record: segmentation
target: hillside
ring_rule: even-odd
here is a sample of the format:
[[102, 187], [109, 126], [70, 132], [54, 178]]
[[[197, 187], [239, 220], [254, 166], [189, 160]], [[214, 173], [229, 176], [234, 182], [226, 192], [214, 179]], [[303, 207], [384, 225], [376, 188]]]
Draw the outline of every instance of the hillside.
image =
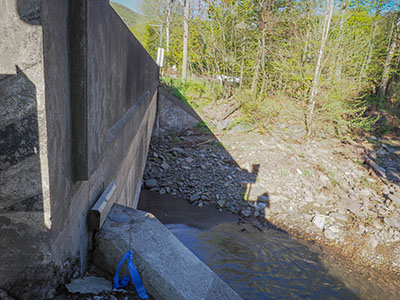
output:
[[113, 2], [109, 2], [112, 7], [118, 14], [128, 27], [129, 28], [131, 28], [138, 24], [139, 24], [144, 20], [144, 16], [136, 12], [135, 12], [128, 8], [120, 4]]

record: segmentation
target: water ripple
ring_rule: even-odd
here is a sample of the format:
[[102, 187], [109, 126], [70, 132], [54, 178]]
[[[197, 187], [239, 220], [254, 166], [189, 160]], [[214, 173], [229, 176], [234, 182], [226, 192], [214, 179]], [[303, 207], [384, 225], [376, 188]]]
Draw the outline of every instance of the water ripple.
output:
[[237, 292], [245, 299], [257, 300], [272, 299], [393, 299], [393, 291], [389, 291], [376, 281], [377, 285], [372, 284], [371, 279], [357, 278], [352, 273], [351, 284], [344, 284], [343, 279], [348, 280], [349, 277], [337, 275], [346, 272], [335, 267], [334, 271], [327, 269], [327, 263], [321, 259], [322, 255], [312, 250], [304, 244], [290, 237], [286, 233], [271, 229], [260, 232], [249, 226], [226, 223], [215, 226], [209, 230], [201, 230], [178, 224], [166, 225], [189, 249], [212, 269]]

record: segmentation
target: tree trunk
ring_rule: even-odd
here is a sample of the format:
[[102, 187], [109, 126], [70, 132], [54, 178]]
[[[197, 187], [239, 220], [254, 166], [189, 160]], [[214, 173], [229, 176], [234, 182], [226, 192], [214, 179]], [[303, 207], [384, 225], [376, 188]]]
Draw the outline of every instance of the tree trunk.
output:
[[262, 41], [262, 54], [261, 59], [262, 77], [262, 83], [260, 91], [258, 100], [260, 101], [263, 93], [264, 93], [265, 83], [266, 78], [265, 67], [265, 35], [263, 30]]
[[190, 9], [190, 0], [186, 0], [185, 2], [184, 21], [184, 28], [183, 47], [183, 51], [182, 72], [182, 82], [185, 82], [187, 75], [188, 52], [189, 29]]
[[378, 97], [382, 100], [384, 100], [386, 96], [386, 93], [390, 77], [392, 61], [395, 53], [397, 49], [397, 45], [399, 36], [400, 16], [400, 11], [397, 16], [396, 25], [393, 36], [391, 44], [385, 61], [384, 68], [382, 75], [381, 83], [380, 83], [378, 91]]
[[341, 10], [340, 25], [339, 32], [339, 36], [337, 45], [338, 53], [336, 64], [337, 68], [336, 69], [336, 75], [338, 79], [341, 79], [342, 75], [342, 71], [343, 63], [342, 63], [344, 51], [343, 46], [343, 37], [344, 33], [343, 32], [344, 24], [346, 13], [347, 4], [346, 0], [342, 0]]
[[257, 87], [258, 78], [259, 74], [259, 70], [261, 62], [262, 50], [261, 48], [262, 44], [261, 39], [259, 39], [258, 42], [258, 50], [256, 66], [254, 72], [253, 80], [251, 88], [252, 95], [255, 96], [256, 91]]
[[366, 68], [367, 70], [370, 64], [373, 52], [373, 43], [375, 39], [377, 25], [378, 17], [380, 13], [382, 5], [382, 0], [378, 0], [378, 4], [374, 19], [373, 28], [366, 55], [361, 68], [359, 80], [359, 86], [361, 86], [361, 82], [365, 78]]
[[242, 88], [243, 80], [244, 65], [245, 59], [245, 41], [243, 41], [242, 55], [241, 62], [240, 76], [239, 85], [239, 89], [241, 89]]
[[309, 101], [309, 112], [308, 119], [306, 123], [307, 129], [307, 137], [310, 137], [312, 132], [312, 125], [313, 119], [316, 100], [316, 96], [318, 93], [320, 76], [321, 72], [321, 66], [323, 58], [324, 52], [325, 47], [328, 36], [333, 12], [334, 4], [334, 0], [327, 0], [327, 10], [324, 25], [322, 36], [320, 49], [317, 63], [314, 76], [312, 88]]
[[306, 39], [303, 51], [302, 60], [302, 65], [304, 66], [306, 62], [308, 54], [310, 40], [311, 36], [310, 23], [310, 19], [313, 14], [314, 14], [315, 4], [314, 0], [309, 0], [307, 4], [306, 11], [307, 9], [306, 22], [306, 27], [307, 25], [306, 32]]
[[169, 35], [170, 21], [170, 17], [171, 7], [170, 7], [172, 2], [171, 1], [168, 5], [167, 11], [166, 28], [166, 51], [168, 56], [169, 50]]

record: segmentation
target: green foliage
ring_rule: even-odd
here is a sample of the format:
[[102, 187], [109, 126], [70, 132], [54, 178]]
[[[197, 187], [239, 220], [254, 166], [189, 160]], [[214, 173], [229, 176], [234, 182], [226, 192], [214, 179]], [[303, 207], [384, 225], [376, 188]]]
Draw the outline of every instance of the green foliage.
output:
[[114, 9], [124, 22], [126, 25], [140, 42], [143, 43], [144, 29], [145, 20], [145, 16], [142, 15], [133, 11], [126, 7], [120, 4], [114, 2], [110, 2], [111, 7]]
[[111, 7], [114, 9], [124, 22], [127, 26], [128, 28], [132, 28], [136, 26], [136, 25], [140, 25], [144, 21], [145, 17], [142, 15], [133, 11], [130, 9], [118, 3], [112, 2], [110, 2]]
[[[192, 76], [185, 83], [164, 76], [163, 80], [176, 96], [196, 107], [221, 99], [239, 102], [244, 122], [255, 124], [261, 131], [269, 130], [274, 122], [305, 124], [305, 116], [309, 111], [309, 101], [319, 55], [324, 24], [326, 6], [325, 1], [303, 1], [281, 0], [276, 1], [232, 0], [209, 0], [203, 12], [192, 6], [192, 16], [190, 20], [189, 57], [189, 69]], [[400, 56], [397, 48], [391, 66], [387, 101], [366, 95], [375, 95], [381, 80], [390, 42], [400, 37], [396, 23], [398, 12], [384, 0], [385, 12], [375, 15], [380, 0], [346, 1], [346, 7], [341, 6], [343, 2], [337, 1], [322, 60], [320, 80], [317, 87], [314, 125], [316, 134], [334, 135], [340, 138], [361, 130], [377, 130], [376, 122], [378, 117], [368, 112], [372, 109], [387, 113], [400, 113]], [[160, 42], [159, 32], [149, 24], [161, 24], [165, 28], [167, 0], [144, 0], [142, 9], [148, 17], [147, 25], [143, 25], [143, 44], [154, 58]], [[174, 74], [179, 74], [182, 59], [183, 9], [175, 1], [171, 10], [169, 51], [166, 55], [167, 71], [174, 65], [179, 69]], [[383, 122], [378, 125], [390, 130], [394, 126]], [[217, 81], [217, 76], [227, 79], [221, 83]], [[165, 29], [162, 45], [166, 48]]]
[[202, 122], [198, 122], [196, 126], [196, 129], [201, 132], [209, 132], [209, 129], [207, 125], [204, 121], [200, 121]]
[[159, 37], [155, 28], [147, 23], [145, 26], [144, 40], [144, 44], [143, 45], [148, 52], [154, 60], [157, 60], [157, 56], [158, 46], [154, 46], [159, 44]]
[[165, 76], [161, 79], [161, 83], [171, 91], [173, 95], [174, 95], [184, 102], [196, 108], [203, 106], [211, 102], [216, 100], [218, 86], [215, 87], [215, 90], [213, 84], [205, 80], [200, 79], [192, 78], [187, 79], [184, 83], [179, 79], [174, 78]]

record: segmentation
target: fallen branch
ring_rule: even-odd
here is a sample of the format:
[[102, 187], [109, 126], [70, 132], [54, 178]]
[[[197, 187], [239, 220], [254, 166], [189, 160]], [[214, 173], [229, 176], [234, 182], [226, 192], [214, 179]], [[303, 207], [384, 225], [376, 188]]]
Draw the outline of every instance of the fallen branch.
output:
[[241, 107], [243, 103], [239, 103], [239, 104], [234, 105], [234, 107], [229, 110], [222, 119], [223, 120], [227, 119], [230, 116]]
[[193, 146], [198, 146], [209, 143], [213, 142], [215, 140], [206, 140], [208, 141], [201, 142]]
[[386, 175], [384, 169], [382, 168], [377, 164], [367, 155], [365, 155], [364, 158], [367, 163], [368, 164], [370, 165], [377, 175], [379, 175], [384, 178], [386, 179]]

